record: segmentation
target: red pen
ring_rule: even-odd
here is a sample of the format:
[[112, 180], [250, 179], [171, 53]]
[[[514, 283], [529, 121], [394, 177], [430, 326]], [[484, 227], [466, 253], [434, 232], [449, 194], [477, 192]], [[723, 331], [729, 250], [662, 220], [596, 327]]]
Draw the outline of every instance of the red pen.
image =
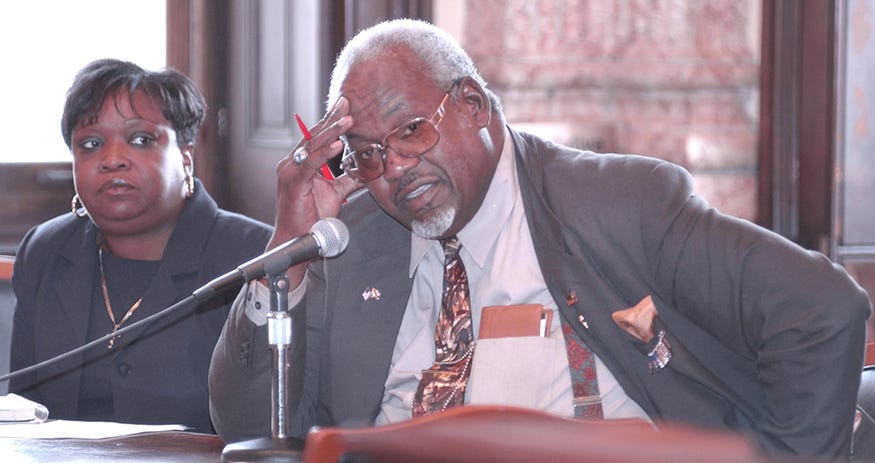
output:
[[[312, 137], [307, 127], [302, 120], [299, 114], [295, 113], [295, 118], [298, 125], [302, 133], [305, 140], [310, 140]], [[329, 180], [334, 180], [335, 178], [328, 165], [327, 164], [323, 164], [320, 169], [320, 171], [323, 177]]]

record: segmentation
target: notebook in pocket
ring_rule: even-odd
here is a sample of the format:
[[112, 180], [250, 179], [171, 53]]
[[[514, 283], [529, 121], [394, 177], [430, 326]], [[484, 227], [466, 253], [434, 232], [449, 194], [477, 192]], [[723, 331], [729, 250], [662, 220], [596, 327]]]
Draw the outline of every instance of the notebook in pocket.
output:
[[548, 336], [552, 320], [552, 310], [544, 308], [541, 304], [517, 304], [501, 306], [487, 306], [482, 309], [480, 327], [478, 335], [478, 339], [529, 336]]

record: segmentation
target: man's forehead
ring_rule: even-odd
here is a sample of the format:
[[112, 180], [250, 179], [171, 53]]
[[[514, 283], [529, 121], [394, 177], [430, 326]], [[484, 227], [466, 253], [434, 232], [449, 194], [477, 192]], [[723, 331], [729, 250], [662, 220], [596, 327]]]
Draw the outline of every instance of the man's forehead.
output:
[[350, 101], [350, 108], [354, 118], [356, 113], [370, 117], [377, 117], [383, 122], [389, 122], [400, 113], [407, 111], [411, 107], [410, 100], [416, 96], [411, 95], [399, 88], [390, 88], [378, 89], [374, 92], [369, 94], [365, 94], [363, 98], [359, 98], [358, 101]]
[[390, 65], [373, 72], [355, 72], [368, 70], [360, 68], [348, 75], [341, 87], [341, 92], [350, 102], [351, 111], [369, 113], [371, 117], [379, 111], [381, 117], [390, 118], [399, 111], [417, 107], [416, 102], [435, 92], [442, 92], [432, 80], [425, 74], [417, 70], [398, 68], [393, 69]]
[[410, 113], [410, 100], [399, 91], [388, 91], [378, 95], [374, 94], [361, 96], [361, 97], [343, 94], [349, 101], [350, 113], [355, 121], [352, 127], [346, 135], [348, 140], [363, 139], [371, 140], [383, 135], [382, 131], [389, 130], [388, 127], [398, 123], [398, 120], [402, 119]]

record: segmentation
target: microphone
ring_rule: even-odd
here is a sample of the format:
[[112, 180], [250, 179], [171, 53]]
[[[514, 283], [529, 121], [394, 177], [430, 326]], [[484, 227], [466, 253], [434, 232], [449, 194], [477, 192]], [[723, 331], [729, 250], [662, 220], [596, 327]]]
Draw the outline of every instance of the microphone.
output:
[[273, 275], [286, 269], [291, 266], [319, 256], [326, 257], [335, 257], [345, 250], [349, 239], [348, 228], [337, 218], [327, 218], [318, 221], [312, 226], [310, 232], [300, 237], [295, 238], [262, 255], [242, 264], [232, 271], [211, 281], [193, 292], [190, 296], [160, 311], [69, 351], [38, 363], [0, 376], [0, 383], [76, 355], [99, 344], [104, 344], [111, 339], [150, 323], [194, 302], [207, 297], [226, 286], [266, 275]]
[[309, 233], [293, 239], [239, 266], [234, 270], [214, 279], [192, 293], [196, 300], [205, 297], [232, 284], [239, 284], [263, 276], [270, 276], [284, 271], [290, 267], [316, 257], [335, 257], [345, 250], [349, 239], [349, 232], [345, 225], [337, 218], [329, 217], [318, 221], [312, 226]]

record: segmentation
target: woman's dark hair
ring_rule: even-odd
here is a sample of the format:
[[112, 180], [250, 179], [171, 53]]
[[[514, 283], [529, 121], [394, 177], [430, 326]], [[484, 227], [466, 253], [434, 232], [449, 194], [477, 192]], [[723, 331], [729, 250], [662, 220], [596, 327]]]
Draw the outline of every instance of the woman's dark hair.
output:
[[61, 123], [62, 134], [66, 144], [70, 149], [73, 129], [83, 123], [92, 124], [96, 122], [103, 104], [107, 97], [125, 90], [132, 96], [138, 90], [143, 92], [149, 97], [160, 101], [164, 118], [170, 123], [177, 134], [177, 144], [181, 147], [188, 144], [193, 144], [205, 116], [206, 106], [205, 100], [197, 87], [187, 76], [172, 68], [167, 68], [158, 72], [148, 71], [133, 63], [115, 59], [101, 59], [88, 64], [78, 72], [70, 89], [68, 90]]

